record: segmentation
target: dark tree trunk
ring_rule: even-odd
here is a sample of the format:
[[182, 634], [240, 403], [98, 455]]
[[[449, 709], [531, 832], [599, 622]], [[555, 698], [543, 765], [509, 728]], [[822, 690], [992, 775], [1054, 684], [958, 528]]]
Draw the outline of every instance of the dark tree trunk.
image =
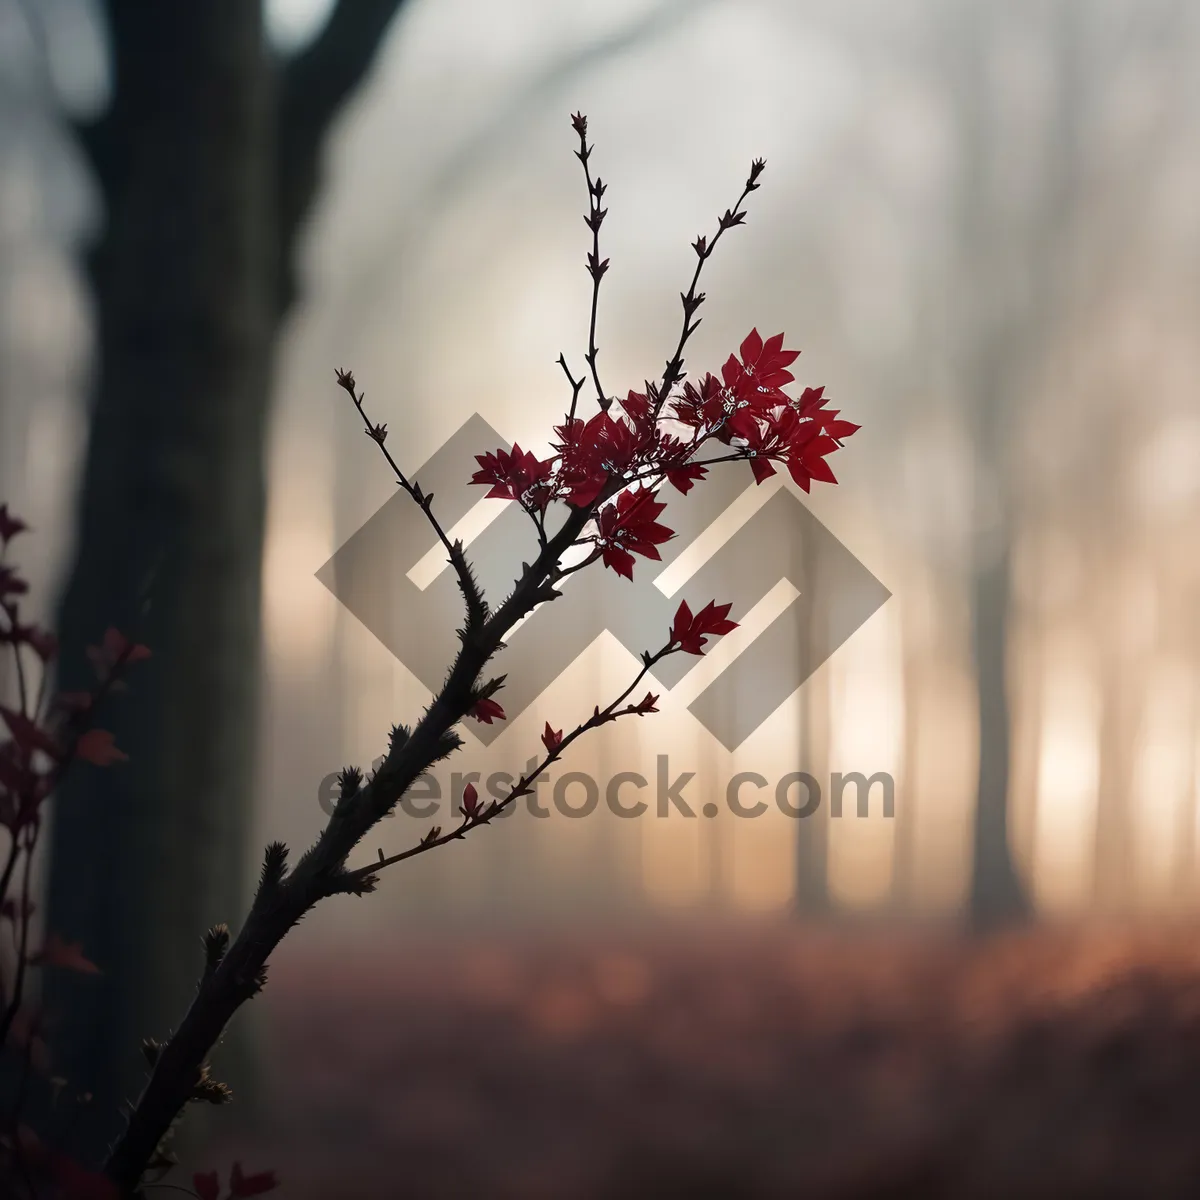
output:
[[979, 713], [979, 749], [970, 900], [970, 917], [975, 928], [985, 931], [1027, 919], [1032, 908], [1013, 861], [1009, 827], [1011, 729], [1007, 661], [1011, 577], [1009, 547], [1006, 539], [989, 560], [977, 563], [972, 581], [972, 645]]
[[50, 1001], [69, 1017], [59, 1045], [59, 1068], [75, 1089], [93, 1092], [94, 1137], [107, 1141], [116, 1133], [119, 1103], [136, 1098], [144, 1072], [136, 1050], [142, 1038], [162, 1031], [186, 1009], [196, 976], [199, 933], [243, 908], [244, 849], [250, 816], [259, 639], [260, 564], [264, 509], [263, 447], [272, 332], [271, 299], [269, 88], [258, 4], [215, 0], [200, 5], [111, 5], [116, 92], [103, 129], [106, 229], [91, 261], [99, 351], [75, 563], [59, 614], [66, 681], [111, 623], [151, 646], [154, 654], [102, 717], [131, 761], [106, 771], [84, 768], [68, 780], [57, 801], [48, 920], [64, 937], [80, 941], [105, 973], [100, 980], [59, 980]]
[[94, 1094], [82, 1152], [97, 1158], [120, 1127], [119, 1105], [137, 1098], [145, 1077], [139, 1041], [164, 1036], [185, 1011], [195, 990], [203, 930], [244, 913], [247, 839], [252, 812], [260, 643], [260, 580], [265, 501], [265, 434], [276, 334], [294, 290], [290, 265], [294, 239], [316, 188], [321, 137], [341, 102], [364, 73], [400, 0], [366, 0], [339, 6], [314, 47], [277, 70], [265, 45], [260, 4], [237, 0], [166, 6], [114, 0], [106, 4], [115, 83], [112, 108], [82, 133], [105, 203], [105, 230], [88, 263], [94, 291], [98, 354], [76, 552], [60, 614], [64, 684], [77, 685], [86, 650], [112, 624], [152, 647], [153, 658], [135, 670], [127, 694], [113, 698], [102, 717], [131, 761], [102, 771], [84, 766], [63, 787], [55, 807], [48, 923], [102, 966], [102, 978], [53, 979], [48, 999], [59, 1018], [56, 1069], [79, 1091]]

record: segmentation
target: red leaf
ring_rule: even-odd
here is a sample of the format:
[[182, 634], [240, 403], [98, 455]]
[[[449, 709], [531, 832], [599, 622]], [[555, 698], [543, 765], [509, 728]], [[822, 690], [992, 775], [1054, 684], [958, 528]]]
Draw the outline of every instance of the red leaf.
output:
[[505, 719], [505, 714], [501, 704], [489, 698], [478, 701], [468, 712], [469, 715], [484, 724], [491, 724], [494, 719]]
[[763, 456], [755, 455], [749, 459], [753, 474], [757, 485], [761, 485], [766, 479], [776, 474], [776, 471], [770, 460]]
[[30, 965], [55, 966], [87, 974], [101, 974], [100, 969], [82, 954], [82, 942], [67, 943], [57, 933], [51, 933], [41, 951], [29, 958]]
[[28, 754], [36, 750], [40, 750], [56, 759], [61, 756], [61, 748], [50, 734], [25, 715], [4, 705], [0, 705], [0, 715], [9, 729], [19, 749]]
[[656, 560], [661, 557], [656, 547], [674, 537], [674, 532], [657, 522], [657, 518], [667, 507], [656, 499], [657, 493], [650, 489], [625, 490], [617, 497], [615, 502], [604, 507], [597, 516], [596, 544], [602, 549], [602, 561], [620, 574], [632, 579], [633, 553]]
[[632, 554], [618, 546], [611, 546], [604, 549], [601, 556], [603, 564], [613, 570], [618, 574], [632, 581], [635, 561]]
[[717, 605], [712, 600], [694, 617], [685, 600], [679, 606], [671, 631], [671, 641], [680, 643], [680, 649], [691, 654], [702, 655], [707, 637], [723, 635], [737, 628], [737, 624], [727, 619], [732, 604]]
[[81, 735], [75, 744], [75, 757], [102, 767], [118, 762], [127, 761], [129, 756], [115, 746], [113, 734], [108, 730], [92, 729]]
[[17, 619], [14, 611], [11, 615], [12, 626], [0, 635], [0, 641], [16, 646], [29, 645], [44, 663], [53, 659], [57, 651], [57, 640], [53, 634], [35, 624], [23, 625]]
[[17, 575], [16, 568], [0, 565], [0, 599], [12, 595], [21, 595], [29, 592], [28, 583]]
[[542, 736], [542, 740], [547, 751], [553, 752], [561, 743], [563, 739], [563, 734], [562, 730], [554, 731], [547, 720]]
[[516, 500], [543, 511], [550, 500], [550, 482], [554, 460], [539, 460], [534, 454], [522, 450], [518, 444], [514, 444], [511, 452], [501, 449], [495, 452], [475, 457], [481, 468], [472, 476], [471, 484], [492, 484], [485, 498], [499, 498]]
[[103, 676], [115, 665], [119, 662], [129, 665], [151, 657], [151, 652], [146, 646], [132, 642], [114, 627], [109, 627], [105, 633], [101, 647], [88, 647], [86, 653], [99, 675]]
[[843, 440], [859, 430], [861, 426], [845, 420], [834, 420], [825, 422], [823, 426], [827, 435], [839, 441]]
[[479, 800], [477, 791], [473, 784], [469, 783], [464, 788], [462, 809], [469, 816], [475, 815], [479, 807]]
[[194, 1172], [193, 1177], [193, 1188], [201, 1200], [219, 1200], [221, 1187], [218, 1174], [215, 1170], [206, 1172]]
[[0, 544], [6, 543], [18, 534], [28, 529], [28, 525], [23, 521], [10, 514], [7, 503], [0, 505]]
[[274, 1171], [264, 1171], [249, 1175], [244, 1175], [239, 1163], [235, 1162], [231, 1173], [230, 1186], [231, 1200], [242, 1200], [272, 1191], [280, 1185]]
[[707, 474], [707, 467], [697, 464], [688, 464], [670, 469], [666, 473], [667, 480], [682, 494], [687, 494], [693, 486], [695, 481], [705, 478]]
[[6, 897], [0, 905], [0, 917], [16, 922], [23, 914], [32, 914], [37, 907], [32, 903], [26, 903], [14, 897]]
[[742, 342], [740, 348], [741, 364], [745, 379], [760, 391], [775, 391], [794, 380], [793, 374], [785, 369], [800, 355], [798, 351], [783, 350], [783, 334], [778, 334], [763, 342], [755, 328]]
[[64, 1155], [54, 1154], [51, 1169], [56, 1181], [70, 1200], [119, 1200], [121, 1193], [117, 1185], [101, 1173], [89, 1170]]

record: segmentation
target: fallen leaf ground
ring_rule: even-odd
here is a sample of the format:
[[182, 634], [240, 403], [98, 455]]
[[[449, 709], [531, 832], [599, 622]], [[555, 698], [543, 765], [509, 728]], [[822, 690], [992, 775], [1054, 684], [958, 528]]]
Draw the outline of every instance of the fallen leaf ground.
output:
[[1200, 930], [1159, 934], [1038, 934], [975, 945], [904, 935], [735, 927], [457, 941], [439, 946], [402, 940], [377, 951], [291, 955], [275, 967], [264, 1000], [269, 1125], [253, 1138], [212, 1151], [279, 1170], [289, 1200], [382, 1200], [386, 1197], [545, 1200], [802, 1197], [818, 1200], [1200, 1197]]

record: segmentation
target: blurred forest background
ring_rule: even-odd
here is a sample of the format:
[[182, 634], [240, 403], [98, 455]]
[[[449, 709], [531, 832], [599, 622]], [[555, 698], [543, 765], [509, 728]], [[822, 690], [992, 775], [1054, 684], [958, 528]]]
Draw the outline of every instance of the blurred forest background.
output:
[[[353, 367], [402, 467], [419, 467], [476, 411], [505, 437], [540, 448], [566, 403], [557, 354], [581, 364], [587, 330], [585, 197], [567, 117], [586, 111], [609, 207], [598, 345], [610, 387], [639, 387], [673, 347], [695, 238], [732, 202], [752, 157], [767, 158], [763, 186], [706, 271], [707, 304], [688, 367], [714, 370], [748, 330], [787, 331], [800, 384], [822, 384], [862, 430], [833, 462], [841, 483], [804, 501], [893, 594], [890, 601], [735, 753], [724, 750], [686, 710], [701, 674], [665, 698], [661, 715], [581, 746], [569, 769], [654, 776], [656, 755], [689, 772], [696, 808], [738, 771], [889, 772], [896, 780], [895, 816], [786, 818], [513, 820], [395, 874], [369, 902], [329, 904], [294, 934], [299, 946], [373, 944], [389, 933], [721, 913], [994, 926], [1035, 918], [1190, 918], [1200, 906], [1200, 157], [1200, 7], [1183, 0], [575, 0], [267, 0], [264, 9], [227, 0], [184, 16], [117, 0], [0, 0], [0, 493], [38, 532], [20, 548], [35, 591], [61, 619], [67, 664], [110, 623], [135, 625], [156, 656], [113, 720], [131, 764], [68, 792], [48, 870], [50, 918], [107, 968], [106, 998], [78, 1052], [99, 1078], [98, 1042], [162, 1029], [191, 991], [200, 929], [235, 916], [267, 838], [305, 845], [323, 822], [318, 781], [348, 761], [367, 765], [427, 698], [420, 685], [313, 575], [395, 490], [332, 383], [334, 367]], [[469, 744], [460, 770], [522, 766], [547, 718], [558, 728], [625, 681], [635, 660], [607, 634], [488, 750]]]

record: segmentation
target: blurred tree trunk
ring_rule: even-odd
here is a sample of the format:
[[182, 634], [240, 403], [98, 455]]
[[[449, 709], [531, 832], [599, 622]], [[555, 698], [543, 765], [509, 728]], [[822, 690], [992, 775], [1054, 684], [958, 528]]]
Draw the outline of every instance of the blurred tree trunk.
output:
[[295, 238], [317, 187], [320, 144], [330, 121], [368, 67], [400, 0], [342, 2], [313, 46], [278, 65], [265, 42], [260, 4], [232, 0], [168, 6], [111, 0], [105, 5], [113, 63], [114, 99], [103, 117], [79, 131], [102, 192], [104, 230], [87, 263], [94, 292], [98, 355], [75, 557], [60, 612], [64, 684], [78, 687], [86, 649], [112, 624], [151, 646], [154, 657], [134, 671], [127, 694], [113, 698], [102, 717], [131, 761], [111, 770], [80, 769], [60, 792], [54, 821], [48, 923], [103, 967], [101, 979], [54, 979], [48, 999], [59, 1020], [57, 1071], [95, 1097], [84, 1152], [96, 1156], [117, 1130], [119, 1104], [137, 1097], [143, 1079], [140, 1038], [165, 1035], [186, 1009], [198, 977], [200, 934], [213, 922], [236, 922], [243, 907], [255, 753], [267, 414], [276, 336], [295, 291], [291, 266]]
[[[811, 815], [797, 820], [794, 907], [798, 916], [809, 918], [826, 917], [831, 911], [828, 874], [829, 820], [830, 797], [826, 793], [829, 778], [831, 705], [828, 669], [819, 670], [801, 686], [799, 697], [799, 769], [815, 776], [822, 789], [821, 804]], [[806, 664], [815, 657], [811, 647], [819, 641], [818, 633], [829, 618], [824, 594], [818, 586], [817, 557], [814, 547], [806, 539], [798, 558], [789, 558], [786, 576], [799, 586], [802, 618], [800, 637]], [[793, 804], [804, 806], [808, 800], [801, 787], [790, 799]]]
[[958, 278], [963, 284], [960, 376], [969, 435], [974, 449], [973, 539], [968, 589], [971, 615], [971, 656], [975, 674], [979, 745], [969, 913], [973, 925], [987, 928], [1025, 918], [1030, 908], [1013, 861], [1009, 837], [1009, 776], [1011, 749], [1007, 664], [1010, 586], [1011, 508], [1005, 456], [1009, 423], [999, 412], [1012, 393], [1014, 356], [1019, 352], [1004, 291], [1012, 276], [1003, 259], [1006, 238], [995, 209], [996, 160], [1000, 153], [989, 56], [993, 38], [983, 3], [961, 8], [955, 18], [961, 23], [953, 60], [957, 72], [953, 86], [958, 116], [960, 165], [958, 228]]
[[987, 558], [976, 558], [971, 585], [973, 662], [975, 667], [979, 722], [979, 750], [970, 901], [970, 915], [974, 926], [985, 930], [1028, 918], [1031, 906], [1013, 860], [1010, 837], [1009, 804], [1011, 729], [1006, 662], [1009, 642], [1010, 548], [1007, 537]]
[[923, 644], [918, 652], [913, 649], [914, 641], [911, 614], [902, 610], [901, 643], [904, 649], [901, 666], [902, 690], [902, 725], [900, 785], [898, 791], [904, 802], [897, 805], [894, 829], [893, 870], [889, 904], [897, 915], [911, 915], [916, 908], [917, 824], [921, 817], [919, 806], [921, 781], [919, 773], [920, 727], [922, 700], [923, 668], [929, 650]]
[[[978, 696], [979, 756], [969, 915], [976, 928], [988, 929], [1027, 919], [1033, 908], [1013, 860], [1009, 827], [1011, 750], [1010, 685], [1008, 669], [1013, 537], [1022, 515], [1011, 439], [1022, 411], [1021, 396], [1037, 381], [1069, 315], [1068, 236], [1081, 199], [1079, 119], [1084, 107], [1079, 0], [1058, 0], [1046, 8], [997, 9], [979, 0], [958, 10], [959, 36], [954, 57], [956, 104], [960, 132], [959, 265], [964, 291], [958, 302], [964, 317], [962, 379], [969, 431], [975, 452], [974, 539], [971, 572], [972, 653]], [[1053, 80], [1039, 125], [1042, 183], [1024, 203], [1013, 200], [1010, 179], [1019, 165], [1009, 159], [1001, 70], [994, 51], [1017, 30], [1027, 46], [1045, 47]], [[1029, 129], [1016, 138], [1037, 136]]]
[[[1129, 684], [1128, 669], [1136, 679], [1140, 664], [1130, 664], [1120, 645], [1102, 644], [1099, 650], [1101, 661], [1101, 706], [1098, 751], [1097, 805], [1093, 903], [1103, 915], [1121, 913], [1132, 899], [1131, 876], [1132, 872], [1131, 849], [1132, 826], [1130, 798], [1133, 782], [1133, 745], [1141, 693]], [[1114, 619], [1108, 625], [1109, 630], [1119, 627]]]

